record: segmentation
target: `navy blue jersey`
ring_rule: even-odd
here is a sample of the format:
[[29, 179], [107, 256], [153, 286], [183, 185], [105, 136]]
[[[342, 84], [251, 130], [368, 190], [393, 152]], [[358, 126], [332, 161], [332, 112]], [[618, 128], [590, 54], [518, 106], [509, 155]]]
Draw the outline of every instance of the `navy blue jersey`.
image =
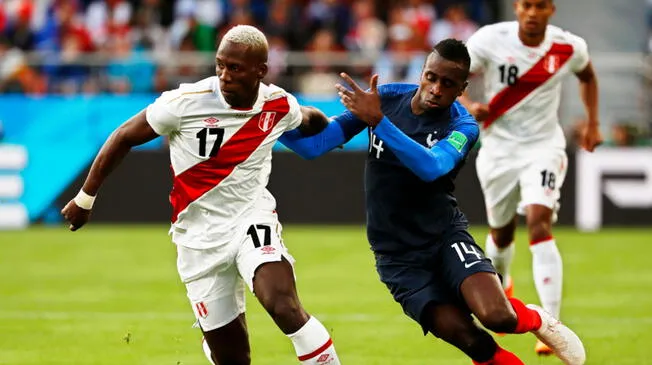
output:
[[392, 252], [409, 250], [434, 244], [442, 239], [444, 235], [468, 228], [468, 222], [457, 206], [456, 200], [453, 195], [454, 179], [465, 160], [469, 150], [477, 140], [479, 132], [478, 124], [462, 105], [456, 102], [447, 109], [415, 116], [411, 109], [411, 100], [419, 87], [412, 84], [388, 84], [378, 87], [384, 119], [372, 129], [348, 111], [338, 116], [319, 134], [307, 137], [296, 130], [287, 132], [278, 140], [305, 158], [314, 158], [342, 144], [365, 129], [370, 133], [369, 151], [365, 171], [365, 183], [368, 239], [376, 252]]
[[[368, 238], [374, 251], [401, 251], [434, 244], [447, 233], [468, 228], [468, 222], [465, 216], [460, 210], [453, 194], [455, 177], [464, 163], [468, 151], [477, 140], [477, 124], [472, 120], [475, 131], [465, 132], [466, 145], [458, 151], [462, 153], [460, 161], [449, 172], [433, 181], [425, 181], [402, 163], [391, 148], [369, 128], [370, 138], [369, 149], [365, 172], [365, 184]], [[448, 109], [416, 115], [411, 111], [411, 100], [419, 86], [411, 84], [387, 84], [379, 87], [382, 112], [391, 123], [410, 138], [426, 148], [434, 147], [440, 139], [446, 139], [457, 130], [457, 123], [467, 123], [472, 118], [462, 106], [456, 102]], [[361, 121], [350, 123], [356, 117], [347, 112], [339, 120], [349, 119], [349, 123], [342, 123], [347, 140], [366, 127]]]

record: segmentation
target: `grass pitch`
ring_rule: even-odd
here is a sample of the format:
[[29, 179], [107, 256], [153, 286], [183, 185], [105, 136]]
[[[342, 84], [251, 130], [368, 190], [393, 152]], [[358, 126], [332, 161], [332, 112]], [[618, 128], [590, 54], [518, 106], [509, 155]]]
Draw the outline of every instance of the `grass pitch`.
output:
[[[201, 332], [191, 328], [194, 318], [175, 270], [175, 250], [166, 234], [167, 226], [108, 226], [91, 224], [78, 232], [72, 233], [61, 227], [35, 227], [25, 231], [0, 232], [0, 365], [71, 364], [118, 365], [125, 364], [178, 365], [207, 364], [200, 346]], [[287, 226], [284, 231], [285, 241], [295, 258], [300, 296], [305, 307], [330, 329], [342, 362], [347, 365], [469, 365], [470, 361], [459, 351], [432, 336], [423, 337], [417, 324], [407, 318], [378, 279], [362, 227]], [[650, 266], [652, 229], [611, 229], [592, 234], [557, 228], [555, 233], [565, 264], [565, 294], [561, 318], [579, 333], [587, 348], [589, 365], [630, 365], [652, 364], [652, 270]], [[290, 342], [274, 325], [253, 297], [248, 295], [248, 318], [254, 365], [298, 364]], [[530, 255], [523, 232], [519, 232], [514, 270], [516, 295], [528, 303], [537, 301], [531, 277]], [[526, 364], [562, 364], [554, 358], [538, 358], [533, 351], [535, 337], [528, 334], [496, 338], [501, 345], [518, 354]], [[486, 233], [485, 228], [479, 227], [472, 232], [481, 243]]]

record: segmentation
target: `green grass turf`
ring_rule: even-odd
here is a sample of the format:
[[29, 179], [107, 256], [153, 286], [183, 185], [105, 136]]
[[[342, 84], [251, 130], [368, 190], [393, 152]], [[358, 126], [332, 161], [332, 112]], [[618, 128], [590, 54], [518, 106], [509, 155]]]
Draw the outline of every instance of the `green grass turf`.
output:
[[[0, 364], [157, 364], [206, 364], [200, 345], [200, 332], [191, 328], [194, 319], [175, 269], [175, 250], [166, 234], [166, 226], [106, 226], [93, 224], [74, 234], [62, 228], [35, 227], [25, 231], [0, 232]], [[432, 336], [422, 337], [419, 327], [405, 316], [378, 279], [362, 227], [322, 227], [286, 226], [284, 233], [286, 243], [295, 257], [299, 290], [304, 306], [330, 329], [340, 357], [345, 365], [376, 365], [471, 364], [462, 353]], [[562, 319], [579, 333], [587, 348], [589, 365], [652, 364], [652, 273], [650, 266], [652, 229], [611, 229], [589, 234], [558, 228], [555, 233], [565, 261], [566, 283]], [[266, 315], [254, 298], [248, 296], [248, 317], [254, 365], [297, 364], [291, 344]], [[530, 255], [522, 231], [518, 235], [516, 260], [514, 267], [516, 295], [528, 302], [536, 301], [530, 270]], [[516, 353], [528, 364], [561, 364], [555, 358], [539, 358], [533, 354], [534, 336], [527, 334], [498, 337], [499, 343]], [[479, 227], [472, 232], [483, 243], [486, 230]]]

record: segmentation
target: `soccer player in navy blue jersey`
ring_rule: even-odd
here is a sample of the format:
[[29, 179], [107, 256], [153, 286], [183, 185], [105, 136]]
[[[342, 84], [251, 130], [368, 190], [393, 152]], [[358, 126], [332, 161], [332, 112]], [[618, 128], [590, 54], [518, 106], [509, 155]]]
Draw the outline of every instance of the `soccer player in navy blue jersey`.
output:
[[470, 60], [465, 44], [449, 38], [437, 44], [427, 58], [418, 85], [396, 83], [377, 86], [378, 75], [372, 76], [369, 91], [362, 90], [347, 74], [340, 74], [349, 86], [335, 85], [341, 101], [348, 110], [333, 120], [321, 133], [307, 137], [296, 131], [286, 132], [279, 141], [305, 158], [314, 158], [341, 145], [366, 128], [370, 133], [370, 145], [365, 172], [365, 185], [367, 212], [367, 236], [375, 256], [377, 270], [381, 279], [407, 315], [420, 324], [425, 334], [429, 332], [457, 347], [471, 358], [474, 364], [500, 365], [523, 364], [516, 355], [499, 347], [490, 334], [473, 322], [472, 314], [489, 330], [506, 333], [532, 332], [548, 344], [566, 364], [581, 365], [586, 357], [582, 343], [572, 331], [541, 309], [506, 297], [495, 269], [467, 231], [468, 223], [453, 194], [455, 177], [477, 139], [479, 131], [476, 121], [456, 99], [466, 89]]

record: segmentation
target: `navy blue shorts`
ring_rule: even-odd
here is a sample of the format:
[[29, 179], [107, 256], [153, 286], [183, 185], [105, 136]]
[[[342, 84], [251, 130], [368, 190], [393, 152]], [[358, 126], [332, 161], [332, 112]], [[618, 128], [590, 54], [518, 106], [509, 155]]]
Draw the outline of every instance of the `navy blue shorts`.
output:
[[375, 253], [377, 271], [381, 280], [388, 288], [396, 301], [400, 303], [405, 313], [422, 326], [425, 334], [429, 329], [429, 324], [424, 323], [422, 316], [424, 309], [429, 303], [440, 304], [452, 304], [469, 311], [460, 291], [462, 281], [473, 274], [480, 272], [496, 272], [490, 261], [468, 232], [460, 230], [427, 248], [408, 251], [394, 254], [382, 253]]

